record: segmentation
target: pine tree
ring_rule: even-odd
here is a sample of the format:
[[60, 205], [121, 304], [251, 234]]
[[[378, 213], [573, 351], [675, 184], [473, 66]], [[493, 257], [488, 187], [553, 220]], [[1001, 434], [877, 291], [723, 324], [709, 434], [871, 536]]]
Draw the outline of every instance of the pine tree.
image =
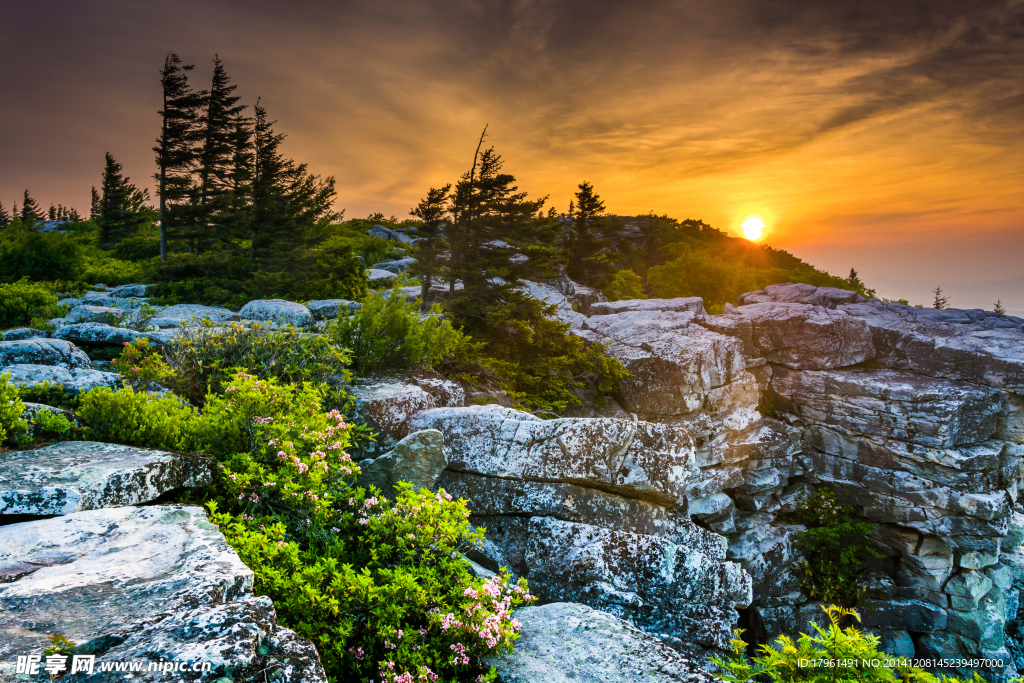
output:
[[10, 224], [11, 220], [11, 215], [7, 213], [1, 201], [0, 203], [0, 230], [4, 229]]
[[57, 210], [55, 206], [51, 204], [48, 210], [48, 221], [57, 221]]
[[108, 151], [105, 155], [105, 166], [102, 179], [99, 212], [96, 220], [99, 231], [100, 244], [108, 246], [134, 235], [153, 220], [154, 212], [147, 204], [149, 200], [148, 190], [140, 190], [131, 183], [129, 178], [122, 175], [122, 167]]
[[29, 226], [33, 226], [38, 222], [42, 221], [43, 217], [42, 211], [34, 199], [30, 197], [28, 190], [26, 189], [23, 196], [23, 203], [20, 215], [23, 225]]
[[1001, 300], [997, 300], [993, 306], [993, 312], [1002, 315], [1006, 315], [1006, 308], [1002, 305]]
[[175, 235], [184, 231], [184, 227], [190, 219], [189, 200], [192, 195], [194, 181], [192, 175], [198, 157], [197, 144], [200, 138], [198, 119], [205, 102], [206, 91], [193, 91], [188, 83], [187, 72], [193, 69], [195, 65], [183, 65], [177, 54], [171, 53], [166, 56], [164, 67], [160, 70], [163, 99], [163, 106], [159, 113], [162, 119], [160, 135], [154, 148], [158, 170], [155, 176], [159, 201], [160, 253], [162, 261], [167, 259], [169, 235]]
[[574, 222], [569, 234], [569, 276], [579, 280], [592, 280], [597, 273], [586, 273], [587, 265], [595, 265], [589, 262], [606, 242], [594, 234], [593, 225], [599, 218], [605, 207], [599, 196], [594, 193], [592, 184], [586, 181], [578, 185], [578, 190], [575, 194], [575, 202], [571, 201], [569, 216]]
[[246, 107], [238, 104], [240, 97], [232, 94], [237, 86], [231, 84], [219, 56], [215, 56], [212, 83], [205, 105], [205, 119], [202, 123], [202, 146], [199, 157], [198, 182], [195, 192], [196, 219], [189, 236], [194, 249], [198, 249], [199, 241], [226, 236], [232, 205], [232, 194], [239, 126], [246, 122], [242, 114]]
[[865, 287], [864, 283], [860, 280], [859, 275], [855, 269], [851, 267], [849, 276], [847, 279], [850, 285], [856, 289], [860, 290]]
[[91, 189], [90, 212], [90, 220], [97, 221], [99, 218], [101, 210], [101, 198], [94, 185]]
[[937, 287], [933, 292], [934, 293], [933, 308], [938, 309], [946, 309], [948, 306], [949, 298], [942, 296], [943, 293], [941, 287]]
[[441, 275], [439, 253], [443, 246], [442, 228], [449, 213], [451, 185], [448, 184], [441, 188], [430, 188], [426, 197], [414, 208], [410, 210], [410, 214], [421, 219], [425, 224], [417, 230], [422, 239], [418, 246], [418, 258], [412, 269], [412, 274], [419, 276], [421, 283], [421, 301], [426, 302], [432, 282], [439, 280]]
[[279, 148], [285, 136], [273, 130], [274, 121], [269, 121], [265, 108], [258, 104], [254, 107], [253, 154], [249, 225], [251, 244], [250, 258], [266, 265], [282, 264], [292, 257], [292, 253], [338, 216], [331, 210], [336, 195], [333, 176], [323, 179], [309, 174], [306, 166], [285, 158]]

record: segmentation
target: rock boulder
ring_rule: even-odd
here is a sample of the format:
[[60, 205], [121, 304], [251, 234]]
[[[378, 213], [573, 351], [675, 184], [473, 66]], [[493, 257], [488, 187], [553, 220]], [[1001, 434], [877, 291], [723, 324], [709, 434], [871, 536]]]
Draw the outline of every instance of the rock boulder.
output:
[[244, 320], [272, 322], [283, 325], [291, 325], [302, 328], [314, 326], [315, 319], [309, 309], [299, 303], [278, 299], [250, 301], [241, 308], [238, 315]]
[[0, 341], [0, 366], [28, 365], [52, 366], [68, 369], [89, 368], [91, 363], [87, 355], [71, 342], [60, 339], [34, 338], [14, 341]]

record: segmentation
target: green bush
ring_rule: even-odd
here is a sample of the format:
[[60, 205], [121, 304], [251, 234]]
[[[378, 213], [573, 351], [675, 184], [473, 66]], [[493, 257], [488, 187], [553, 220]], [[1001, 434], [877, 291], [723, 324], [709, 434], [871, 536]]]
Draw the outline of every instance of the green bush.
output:
[[643, 289], [643, 279], [633, 271], [628, 269], [619, 271], [614, 275], [611, 281], [604, 290], [610, 300], [615, 301], [629, 299], [643, 299], [647, 298]]
[[0, 374], [0, 442], [17, 439], [20, 434], [24, 433], [28, 426], [21, 416], [24, 412], [25, 406], [21, 398], [19, 388], [10, 383], [10, 373]]
[[70, 391], [61, 384], [45, 381], [29, 385], [17, 385], [19, 396], [23, 401], [43, 404], [66, 409], [72, 409], [77, 405], [78, 395]]
[[137, 392], [130, 387], [118, 390], [100, 386], [80, 395], [77, 415], [86, 425], [86, 438], [90, 440], [167, 449], [183, 449], [187, 447], [196, 413], [194, 408], [178, 397], [171, 394], [160, 396], [152, 396], [144, 392]]
[[149, 388], [152, 383], [160, 384], [165, 383], [173, 378], [174, 374], [161, 355], [150, 346], [148, 339], [141, 338], [130, 343], [126, 342], [120, 355], [112, 361], [112, 368], [119, 373], [125, 386], [129, 387], [136, 391], [143, 391]]
[[202, 415], [188, 408], [176, 417], [183, 430], [172, 434], [152, 427], [167, 413], [166, 398], [132, 392], [95, 389], [83, 395], [83, 415], [113, 427], [125, 423], [114, 435], [138, 446], [166, 447], [169, 442], [215, 454], [220, 463], [214, 486], [184, 494], [183, 500], [205, 503], [228, 540], [255, 574], [255, 590], [274, 599], [279, 622], [315, 642], [331, 681], [450, 681], [493, 680], [493, 672], [479, 661], [483, 654], [508, 650], [519, 626], [511, 617], [511, 609], [532, 599], [524, 582], [513, 584], [507, 574], [490, 580], [474, 578], [460, 552], [483, 537], [469, 526], [464, 501], [452, 501], [449, 495], [401, 487], [394, 503], [352, 485], [359, 470], [345, 451], [350, 445], [349, 428], [339, 411], [323, 412], [326, 387], [310, 383], [290, 384], [236, 372], [221, 394], [209, 393]]
[[[734, 631], [735, 637], [731, 640], [732, 654], [726, 657], [711, 657], [711, 661], [723, 669], [715, 676], [731, 683], [745, 683], [753, 679], [791, 682], [802, 681], [845, 681], [891, 683], [936, 683], [941, 680], [954, 681], [958, 679], [941, 679], [911, 665], [911, 660], [895, 658], [879, 650], [879, 637], [861, 632], [853, 627], [841, 628], [839, 623], [845, 617], [861, 620], [856, 610], [832, 606], [823, 607], [830, 622], [824, 629], [813, 623], [816, 635], [801, 633], [796, 641], [785, 635], [779, 637], [773, 645], [760, 645], [761, 656], [748, 658], [746, 654], [748, 644], [742, 640], [742, 630]], [[886, 661], [900, 664], [894, 667], [885, 666]]]
[[796, 545], [808, 552], [804, 567], [805, 577], [801, 587], [811, 597], [818, 600], [854, 606], [863, 595], [864, 588], [857, 586], [857, 575], [868, 557], [880, 555], [867, 542], [874, 525], [859, 518], [854, 507], [839, 505], [830, 489], [824, 488], [819, 490], [799, 508], [798, 513], [808, 529], [797, 534]]
[[375, 292], [370, 294], [352, 317], [342, 316], [328, 323], [324, 331], [335, 343], [350, 350], [352, 366], [360, 374], [369, 372], [403, 369], [430, 369], [447, 360], [453, 359], [465, 353], [471, 344], [469, 339], [442, 317], [440, 310], [436, 305], [428, 316], [421, 317], [417, 300], [408, 301], [397, 285], [387, 296]]
[[59, 413], [47, 410], [39, 410], [35, 415], [31, 425], [37, 437], [41, 436], [58, 437], [68, 437], [73, 433], [75, 424], [64, 415]]
[[0, 279], [10, 281], [26, 278], [37, 280], [62, 279], [67, 280], [78, 280], [82, 276], [83, 247], [71, 236], [49, 233], [41, 233], [25, 228], [15, 230], [9, 227], [0, 240]]
[[343, 348], [323, 335], [312, 335], [289, 326], [276, 330], [269, 324], [242, 325], [237, 323], [221, 326], [203, 323], [184, 326], [169, 344], [160, 350], [173, 374], [168, 380], [175, 391], [195, 404], [201, 403], [208, 390], [218, 391], [234, 371], [243, 370], [261, 378], [277, 378], [287, 382], [308, 381], [318, 383], [337, 380], [346, 381], [348, 377], [345, 367], [350, 358]]
[[19, 327], [40, 325], [55, 317], [59, 317], [63, 312], [58, 305], [58, 299], [45, 283], [29, 282], [26, 277], [16, 282], [0, 285], [0, 328], [5, 329]]

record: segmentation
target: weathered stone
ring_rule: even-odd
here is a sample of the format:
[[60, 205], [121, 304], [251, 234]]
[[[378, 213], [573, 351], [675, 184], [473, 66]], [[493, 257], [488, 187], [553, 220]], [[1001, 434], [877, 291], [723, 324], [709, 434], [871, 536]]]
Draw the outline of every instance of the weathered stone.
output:
[[375, 268], [366, 269], [367, 280], [371, 286], [375, 286], [387, 285], [395, 281], [398, 277], [398, 275], [389, 271]]
[[583, 285], [574, 282], [572, 285], [573, 290], [572, 294], [572, 298], [576, 303], [580, 312], [588, 316], [595, 314], [592, 307], [595, 304], [607, 302], [605, 295], [598, 289]]
[[6, 373], [10, 374], [10, 383], [25, 386], [33, 386], [43, 383], [60, 384], [68, 394], [74, 394], [97, 387], [103, 386], [112, 388], [121, 385], [121, 379], [119, 374], [82, 368], [66, 369], [61, 367], [27, 364], [5, 366], [0, 370], [0, 374]]
[[865, 322], [871, 330], [877, 355], [875, 360], [891, 368], [911, 371], [930, 376], [972, 382], [997, 388], [1024, 389], [1024, 323], [1021, 319], [980, 310], [938, 309], [919, 308], [872, 300], [866, 303], [844, 304], [839, 309]]
[[710, 683], [714, 679], [692, 661], [656, 638], [609, 614], [580, 604], [555, 603], [541, 606], [520, 608], [514, 617], [521, 622], [520, 635], [512, 652], [487, 662], [496, 667], [499, 683]]
[[[0, 678], [7, 680], [14, 676], [15, 655], [41, 654], [53, 633], [62, 633], [78, 645], [76, 652], [97, 656], [92, 681], [123, 681], [124, 673], [99, 673], [103, 663], [134, 660], [153, 662], [179, 660], [213, 664], [203, 681], [229, 675], [234, 680], [263, 680], [264, 673], [292, 683], [322, 683], [327, 680], [312, 645], [297, 640], [292, 632], [278, 627], [270, 600], [251, 596], [252, 575], [199, 507], [156, 506], [115, 508], [80, 512], [58, 518], [0, 527]], [[164, 680], [167, 674], [144, 671], [135, 680]]]
[[90, 360], [87, 355], [71, 342], [59, 339], [35, 338], [23, 340], [0, 341], [0, 366], [23, 365], [30, 365], [53, 366], [70, 369], [90, 367]]
[[313, 327], [315, 320], [309, 309], [299, 303], [278, 299], [250, 301], [241, 308], [238, 314], [241, 319], [257, 321], [271, 322], [283, 325], [291, 325], [302, 328]]
[[681, 297], [670, 299], [633, 299], [610, 302], [594, 302], [590, 305], [588, 315], [595, 316], [624, 313], [664, 311], [673, 312], [691, 312], [699, 316], [705, 314], [703, 298], [697, 297]]
[[751, 322], [753, 343], [769, 361], [794, 369], [809, 369], [820, 370], [852, 365], [871, 359], [875, 354], [870, 330], [865, 322], [842, 311], [795, 303], [756, 303], [742, 306], [738, 309], [742, 316]]
[[384, 270], [399, 275], [406, 272], [412, 265], [416, 263], [416, 259], [410, 256], [406, 256], [401, 259], [393, 260], [389, 260], [371, 265], [373, 269]]
[[153, 346], [163, 346], [171, 337], [168, 332], [140, 332], [131, 329], [114, 327], [103, 323], [91, 322], [63, 326], [53, 332], [54, 339], [61, 339], [88, 346], [122, 346], [128, 343], [132, 343], [140, 339], [145, 339]]
[[996, 432], [1000, 415], [1006, 408], [1001, 392], [987, 387], [935, 379], [889, 370], [850, 369], [823, 371], [804, 370], [796, 371], [779, 366], [773, 374], [770, 396], [774, 399], [776, 409], [793, 414], [806, 423], [825, 426], [859, 436], [864, 435], [904, 441], [932, 448], [946, 448], [986, 441]]
[[102, 306], [81, 305], [74, 308], [65, 316], [65, 323], [70, 324], [82, 322], [97, 322], [107, 324], [116, 324], [128, 315], [124, 309]]
[[909, 633], [903, 630], [863, 629], [868, 633], [877, 636], [879, 640], [878, 650], [885, 653], [891, 657], [913, 659], [915, 656], [915, 644]]
[[360, 308], [362, 304], [358, 302], [341, 299], [329, 299], [327, 300], [315, 300], [306, 302], [306, 307], [316, 320], [329, 320], [337, 318], [339, 310], [343, 310], [346, 315], [350, 315]]
[[619, 531], [542, 517], [529, 518], [500, 517], [488, 519], [488, 537], [502, 549], [513, 571], [529, 579], [531, 590], [543, 600], [580, 602], [620, 617], [649, 632], [667, 634], [708, 647], [726, 648], [736, 616], [732, 606], [749, 604], [751, 590], [749, 576], [733, 564], [709, 557], [692, 546], [683, 546], [662, 538]]
[[394, 440], [404, 438], [410, 431], [407, 421], [411, 416], [419, 412], [436, 406], [437, 402], [434, 396], [418, 386], [399, 382], [382, 381], [377, 383], [352, 386], [349, 391], [355, 399], [354, 420], [368, 424], [376, 431]]
[[[689, 310], [627, 310], [616, 313], [585, 318], [583, 328], [595, 340], [605, 343], [607, 353], [622, 362], [631, 375], [621, 382], [618, 396], [625, 409], [646, 419], [655, 419], [688, 414], [701, 410], [713, 415], [726, 412], [731, 406], [732, 393], [721, 390], [735, 383], [744, 383], [744, 387], [756, 391], [755, 379], [747, 372], [739, 341], [709, 330], [697, 323], [702, 313]], [[644, 300], [630, 300], [613, 304], [642, 304]]]
[[992, 588], [993, 584], [990, 578], [980, 572], [968, 571], [956, 575], [949, 579], [945, 586], [945, 591], [950, 597], [950, 605], [954, 610], [970, 612], [978, 608], [979, 602]]
[[800, 525], [755, 525], [730, 539], [727, 557], [732, 561], [739, 562], [750, 575], [753, 581], [753, 599], [758, 606], [775, 606], [804, 602], [801, 592], [803, 573], [801, 563], [805, 558], [804, 554], [795, 544], [795, 536], [806, 529]]
[[1005, 597], [998, 588], [994, 588], [982, 597], [976, 610], [969, 612], [951, 610], [947, 627], [949, 631], [975, 643], [983, 650], [994, 650], [1004, 646], [1004, 632], [1003, 628], [1006, 620], [1005, 610], [1006, 606]]
[[803, 283], [794, 284], [790, 283], [771, 285], [762, 290], [741, 294], [738, 300], [740, 306], [758, 303], [800, 303], [831, 308], [841, 304], [865, 302], [865, 298], [853, 291], [827, 287], [817, 287]]
[[857, 580], [857, 586], [863, 590], [865, 597], [876, 600], [889, 600], [896, 597], [896, 585], [892, 578], [880, 571], [874, 570], [870, 570], [860, 575]]
[[0, 514], [64, 515], [84, 510], [135, 505], [153, 500], [161, 495], [177, 488], [204, 486], [213, 481], [213, 460], [196, 455], [176, 453], [103, 443], [70, 441], [28, 451], [10, 451], [0, 454]]
[[225, 308], [204, 306], [196, 304], [177, 304], [164, 309], [156, 317], [151, 320], [151, 324], [160, 327], [176, 327], [190, 323], [194, 323], [206, 320], [216, 323], [221, 323], [239, 320], [239, 315]]
[[44, 338], [48, 337], [48, 331], [32, 328], [15, 328], [3, 332], [2, 337], [2, 341], [12, 341], [39, 338]]
[[406, 244], [414, 244], [416, 240], [408, 236], [400, 229], [390, 229], [380, 225], [374, 225], [367, 233], [369, 237], [374, 237]]
[[376, 485], [386, 497], [394, 497], [395, 488], [399, 481], [408, 481], [416, 489], [436, 490], [438, 478], [448, 463], [444, 450], [442, 433], [436, 430], [423, 430], [412, 433], [397, 443], [393, 450], [365, 464], [360, 463], [361, 472], [358, 479], [358, 484], [365, 487]]
[[946, 628], [947, 620], [947, 611], [938, 606], [924, 601], [911, 599], [889, 600], [868, 600], [863, 600], [859, 610], [863, 626], [891, 630], [905, 630], [922, 633], [940, 631]]
[[115, 287], [108, 292], [110, 296], [119, 298], [136, 297], [144, 297], [146, 294], [148, 289], [148, 285], [142, 284], [126, 284]]
[[594, 419], [566, 418], [546, 421], [523, 412], [492, 405], [426, 410], [408, 420], [409, 429], [439, 429], [445, 436], [452, 470], [504, 478], [571, 483], [599, 488], [631, 497], [641, 498], [672, 506], [683, 502], [694, 461], [692, 438], [683, 427], [602, 418]]

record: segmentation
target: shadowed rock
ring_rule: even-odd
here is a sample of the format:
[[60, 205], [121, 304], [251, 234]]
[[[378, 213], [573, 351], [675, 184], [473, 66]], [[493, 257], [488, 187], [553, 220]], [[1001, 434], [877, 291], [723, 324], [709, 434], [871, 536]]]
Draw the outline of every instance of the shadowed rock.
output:
[[651, 635], [610, 614], [574, 603], [554, 603], [548, 605], [526, 607], [516, 611], [515, 618], [521, 622], [520, 635], [512, 653], [492, 658], [488, 662], [496, 667], [499, 683], [710, 683], [715, 679], [692, 661]]
[[24, 364], [61, 367], [70, 369], [79, 368], [89, 368], [91, 362], [87, 355], [71, 342], [59, 339], [32, 338], [22, 340], [0, 341], [0, 366], [6, 366]]
[[213, 479], [214, 460], [192, 454], [183, 454], [104, 443], [71, 441], [26, 451], [10, 451], [0, 454], [0, 514], [64, 515], [85, 510], [133, 505], [150, 501], [174, 489], [209, 485]]
[[0, 370], [0, 374], [10, 373], [10, 383], [25, 386], [33, 386], [43, 383], [57, 384], [62, 386], [67, 394], [76, 394], [81, 391], [103, 386], [112, 388], [120, 385], [121, 379], [119, 374], [83, 368], [68, 369], [53, 366], [29, 364], [20, 364], [6, 366]]
[[364, 461], [359, 464], [361, 472], [358, 479], [358, 485], [366, 487], [373, 485], [377, 486], [385, 496], [393, 498], [396, 484], [400, 481], [408, 481], [416, 489], [435, 490], [439, 476], [448, 464], [443, 447], [443, 437], [441, 432], [432, 429], [414, 432], [397, 443], [392, 451], [370, 461]]

